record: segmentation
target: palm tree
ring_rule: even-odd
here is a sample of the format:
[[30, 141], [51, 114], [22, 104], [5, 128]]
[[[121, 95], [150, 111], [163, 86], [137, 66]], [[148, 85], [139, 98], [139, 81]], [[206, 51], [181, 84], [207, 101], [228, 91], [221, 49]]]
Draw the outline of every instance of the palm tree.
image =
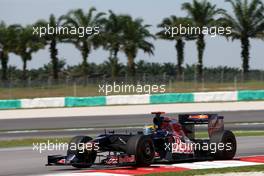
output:
[[1, 77], [3, 81], [6, 81], [7, 79], [7, 72], [8, 56], [8, 46], [7, 44], [9, 40], [8, 37], [8, 32], [6, 24], [3, 22], [1, 22], [0, 25], [0, 57], [1, 61], [2, 73]]
[[27, 78], [27, 62], [31, 60], [32, 58], [32, 53], [36, 52], [40, 49], [44, 48], [44, 46], [45, 46], [43, 42], [39, 37], [40, 36], [33, 35], [33, 27], [29, 25], [30, 26], [22, 27], [21, 27], [17, 33], [17, 38], [15, 44], [14, 52], [18, 55], [20, 55], [23, 63], [23, 76], [22, 76], [24, 80]]
[[[108, 74], [110, 72], [110, 74], [113, 80], [114, 79], [119, 75], [120, 75], [123, 67], [123, 66], [119, 61], [117, 58], [109, 58], [109, 60], [108, 60], [103, 63], [109, 71], [107, 71]], [[110, 67], [110, 70], [109, 69]]]
[[[49, 45], [50, 55], [52, 66], [52, 75], [54, 80], [58, 80], [59, 76], [59, 60], [57, 55], [58, 55], [57, 43], [63, 38], [63, 37], [64, 36], [59, 34], [55, 32], [51, 35], [47, 34], [43, 36], [46, 46], [47, 44]], [[49, 21], [41, 20], [38, 21], [35, 25], [36, 26], [41, 27], [47, 27], [47, 25], [55, 29], [60, 22], [55, 17], [52, 13], [49, 18]]]
[[[209, 27], [215, 25], [215, 21], [216, 21], [215, 17], [220, 14], [224, 12], [224, 10], [223, 9], [219, 9], [215, 6], [217, 5], [212, 5], [210, 1], [204, 0], [203, 1], [193, 0], [192, 4], [188, 2], [182, 4], [182, 9], [186, 11], [188, 13], [188, 17], [189, 17], [193, 20], [193, 24], [195, 27], [199, 27], [201, 29], [204, 27]], [[197, 37], [196, 46], [197, 44], [198, 56], [198, 61], [197, 68], [198, 78], [199, 80], [203, 78], [203, 56], [205, 48], [205, 43], [204, 34], [201, 32]]]
[[242, 52], [241, 50], [241, 55], [243, 62], [242, 66], [244, 75], [247, 76], [248, 72], [249, 72], [250, 46], [250, 38], [260, 38], [263, 33], [264, 29], [264, 6], [261, 0], [254, 0], [250, 1], [250, 4], [247, 0], [241, 1], [243, 0], [226, 0], [226, 2], [229, 2], [232, 6], [234, 16], [231, 15], [227, 13], [224, 13], [224, 17], [223, 21], [225, 25], [229, 26], [233, 29], [232, 30], [231, 34], [226, 37], [233, 39], [232, 40], [239, 39], [241, 43]]
[[13, 50], [15, 42], [16, 36], [16, 30], [20, 27], [17, 25], [12, 25], [8, 26], [3, 22], [1, 22], [0, 25], [0, 56], [2, 71], [1, 79], [4, 81], [5, 81], [9, 78], [7, 76], [8, 62], [9, 58], [8, 54]]
[[102, 35], [103, 37], [103, 45], [105, 49], [109, 50], [110, 53], [109, 58], [109, 62], [106, 63], [109, 63], [111, 66], [111, 74], [112, 78], [115, 78], [117, 75], [119, 71], [118, 56], [118, 52], [120, 51], [123, 39], [123, 34], [122, 30], [124, 25], [124, 22], [123, 17], [125, 16], [120, 15], [116, 15], [115, 13], [110, 10], [109, 13], [110, 13], [108, 18], [104, 20], [104, 31]]
[[[95, 27], [100, 25], [101, 23], [102, 18], [104, 15], [104, 13], [98, 13], [94, 14], [97, 10], [93, 7], [89, 9], [88, 13], [84, 13], [82, 9], [79, 9], [71, 11], [66, 15], [62, 16], [60, 19], [63, 23], [63, 25], [69, 27], [74, 27], [76, 30], [80, 27], [85, 27], [83, 28], [90, 27]], [[74, 44], [77, 49], [81, 51], [83, 62], [82, 61], [83, 72], [84, 74], [88, 74], [88, 62], [87, 60], [90, 53], [92, 49], [92, 47], [97, 48], [100, 44], [98, 37], [98, 35], [96, 35], [84, 33], [85, 34], [81, 37], [77, 34], [73, 36], [67, 41], [65, 42], [70, 42]]]
[[180, 28], [181, 26], [186, 27], [187, 27], [192, 24], [192, 20], [188, 18], [183, 18], [172, 15], [168, 18], [163, 19], [162, 23], [157, 26], [164, 29], [162, 30], [156, 34], [158, 37], [165, 40], [176, 41], [175, 48], [177, 52], [177, 76], [178, 78], [182, 78], [182, 76], [183, 70], [182, 65], [184, 61], [184, 49], [185, 41], [183, 40], [190, 40], [195, 39], [194, 36], [188, 35], [187, 33], [185, 34], [181, 34], [179, 33], [173, 36], [173, 37], [167, 33], [166, 32], [164, 28], [167, 27], [176, 27]]
[[143, 20], [138, 18], [134, 20], [131, 16], [127, 15], [123, 17], [125, 21], [124, 20], [123, 33], [123, 38], [122, 47], [121, 47], [123, 51], [126, 55], [128, 60], [128, 75], [133, 76], [135, 76], [135, 63], [134, 61], [137, 55], [138, 51], [138, 50], [142, 50], [146, 53], [150, 54], [154, 54], [153, 52], [154, 48], [154, 45], [145, 39], [155, 39], [155, 36], [151, 34], [149, 30], [147, 29], [151, 26], [149, 25], [143, 25]]

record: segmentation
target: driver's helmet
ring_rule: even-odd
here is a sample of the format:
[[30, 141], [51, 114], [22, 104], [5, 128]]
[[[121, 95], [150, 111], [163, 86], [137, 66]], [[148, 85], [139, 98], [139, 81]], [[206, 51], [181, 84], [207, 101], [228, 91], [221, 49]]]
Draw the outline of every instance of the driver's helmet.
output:
[[154, 133], [154, 126], [152, 125], [145, 125], [143, 129], [144, 136], [145, 135], [149, 135]]

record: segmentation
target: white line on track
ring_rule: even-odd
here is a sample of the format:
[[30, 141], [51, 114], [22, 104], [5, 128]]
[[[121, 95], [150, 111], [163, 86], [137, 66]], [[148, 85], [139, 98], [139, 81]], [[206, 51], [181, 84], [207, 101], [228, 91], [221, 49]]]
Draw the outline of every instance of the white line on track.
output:
[[62, 131], [60, 132], [67, 131], [87, 131], [102, 130], [110, 128], [113, 129], [117, 130], [120, 129], [131, 129], [142, 128], [142, 126], [134, 126], [130, 127], [110, 127], [100, 128], [102, 127], [98, 128], [77, 128], [61, 129], [44, 130], [14, 130], [4, 131], [0, 132], [0, 133], [5, 134], [10, 134], [25, 133], [29, 133], [46, 132], [51, 132], [55, 131], [58, 132]]
[[[157, 166], [169, 168], [173, 168], [174, 167], [190, 169], [202, 169], [221, 168], [234, 167], [247, 166], [260, 165], [264, 163], [249, 162], [245, 161], [233, 160], [224, 160], [222, 161], [204, 161], [200, 162], [184, 163], [166, 165], [164, 164], [154, 164], [151, 166]], [[120, 174], [116, 174], [115, 170], [114, 169], [113, 173], [109, 173], [109, 171], [106, 172], [108, 173], [102, 171], [98, 172], [84, 172], [84, 171], [77, 173], [78, 172], [66, 173], [50, 174], [40, 175], [43, 176], [130, 176], [128, 175]], [[146, 170], [149, 168], [142, 168], [143, 170], [146, 169]]]
[[226, 102], [204, 103], [190, 103], [168, 104], [162, 104], [140, 105], [133, 105], [111, 106], [85, 107], [67, 108], [28, 109], [8, 110], [0, 110], [0, 119], [13, 119], [36, 118], [44, 118], [51, 117], [49, 118], [60, 117], [66, 117], [87, 116], [99, 116], [122, 115], [132, 115], [145, 114], [150, 112], [160, 110], [158, 111], [163, 111], [169, 113], [201, 112], [232, 111], [262, 110], [264, 110], [264, 101], [255, 101], [251, 102]]
[[41, 176], [130, 176], [132, 175], [122, 174], [115, 174], [111, 173], [97, 172], [84, 172], [82, 173], [62, 173], [54, 174], [38, 175]]
[[[115, 129], [131, 129], [142, 128], [142, 126], [133, 126], [129, 127], [130, 126], [126, 127], [108, 127], [102, 128], [104, 127], [92, 128], [74, 128], [60, 129], [40, 130], [16, 130], [0, 131], [0, 134], [10, 134], [27, 133], [31, 133], [46, 132], [50, 132], [57, 131], [55, 132], [72, 131], [86, 131], [103, 130], [108, 128]], [[250, 122], [244, 123], [244, 122], [242, 123], [229, 123], [228, 125], [242, 126], [259, 125], [264, 125], [264, 121], [263, 123], [258, 123]], [[207, 127], [207, 125], [198, 125], [201, 126]]]

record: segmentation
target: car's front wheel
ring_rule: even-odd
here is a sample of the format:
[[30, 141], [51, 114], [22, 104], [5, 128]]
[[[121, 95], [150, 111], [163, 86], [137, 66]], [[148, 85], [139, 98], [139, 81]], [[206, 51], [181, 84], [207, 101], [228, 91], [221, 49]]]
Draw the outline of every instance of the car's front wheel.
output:
[[93, 150], [87, 150], [84, 148], [86, 143], [90, 142], [92, 139], [91, 137], [87, 136], [74, 136], [69, 143], [68, 148], [67, 155], [68, 157], [75, 156], [76, 158], [74, 162], [72, 164], [73, 167], [80, 168], [86, 168], [91, 167], [94, 162], [95, 162], [97, 154], [97, 152]]
[[155, 155], [155, 151], [153, 142], [151, 138], [151, 137], [143, 135], [137, 135], [130, 137], [126, 145], [127, 154], [134, 155], [135, 157], [136, 165], [139, 166], [149, 166], [153, 162]]

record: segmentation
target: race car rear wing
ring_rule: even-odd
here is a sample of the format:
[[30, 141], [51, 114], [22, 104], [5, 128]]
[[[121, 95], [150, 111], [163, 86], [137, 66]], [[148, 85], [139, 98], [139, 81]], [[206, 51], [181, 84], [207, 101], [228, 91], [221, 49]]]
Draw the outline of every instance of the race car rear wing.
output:
[[219, 116], [216, 114], [180, 114], [179, 117], [179, 123], [184, 124], [207, 124], [212, 120], [216, 118], [218, 119], [222, 119], [224, 118], [223, 116]]
[[208, 124], [208, 132], [210, 138], [214, 132], [215, 133], [225, 130], [224, 129], [224, 123], [223, 121], [224, 117], [222, 116], [218, 116], [218, 114], [180, 114], [179, 117], [179, 123], [182, 125], [183, 129], [189, 138], [194, 139], [195, 137], [195, 125], [198, 124]]

